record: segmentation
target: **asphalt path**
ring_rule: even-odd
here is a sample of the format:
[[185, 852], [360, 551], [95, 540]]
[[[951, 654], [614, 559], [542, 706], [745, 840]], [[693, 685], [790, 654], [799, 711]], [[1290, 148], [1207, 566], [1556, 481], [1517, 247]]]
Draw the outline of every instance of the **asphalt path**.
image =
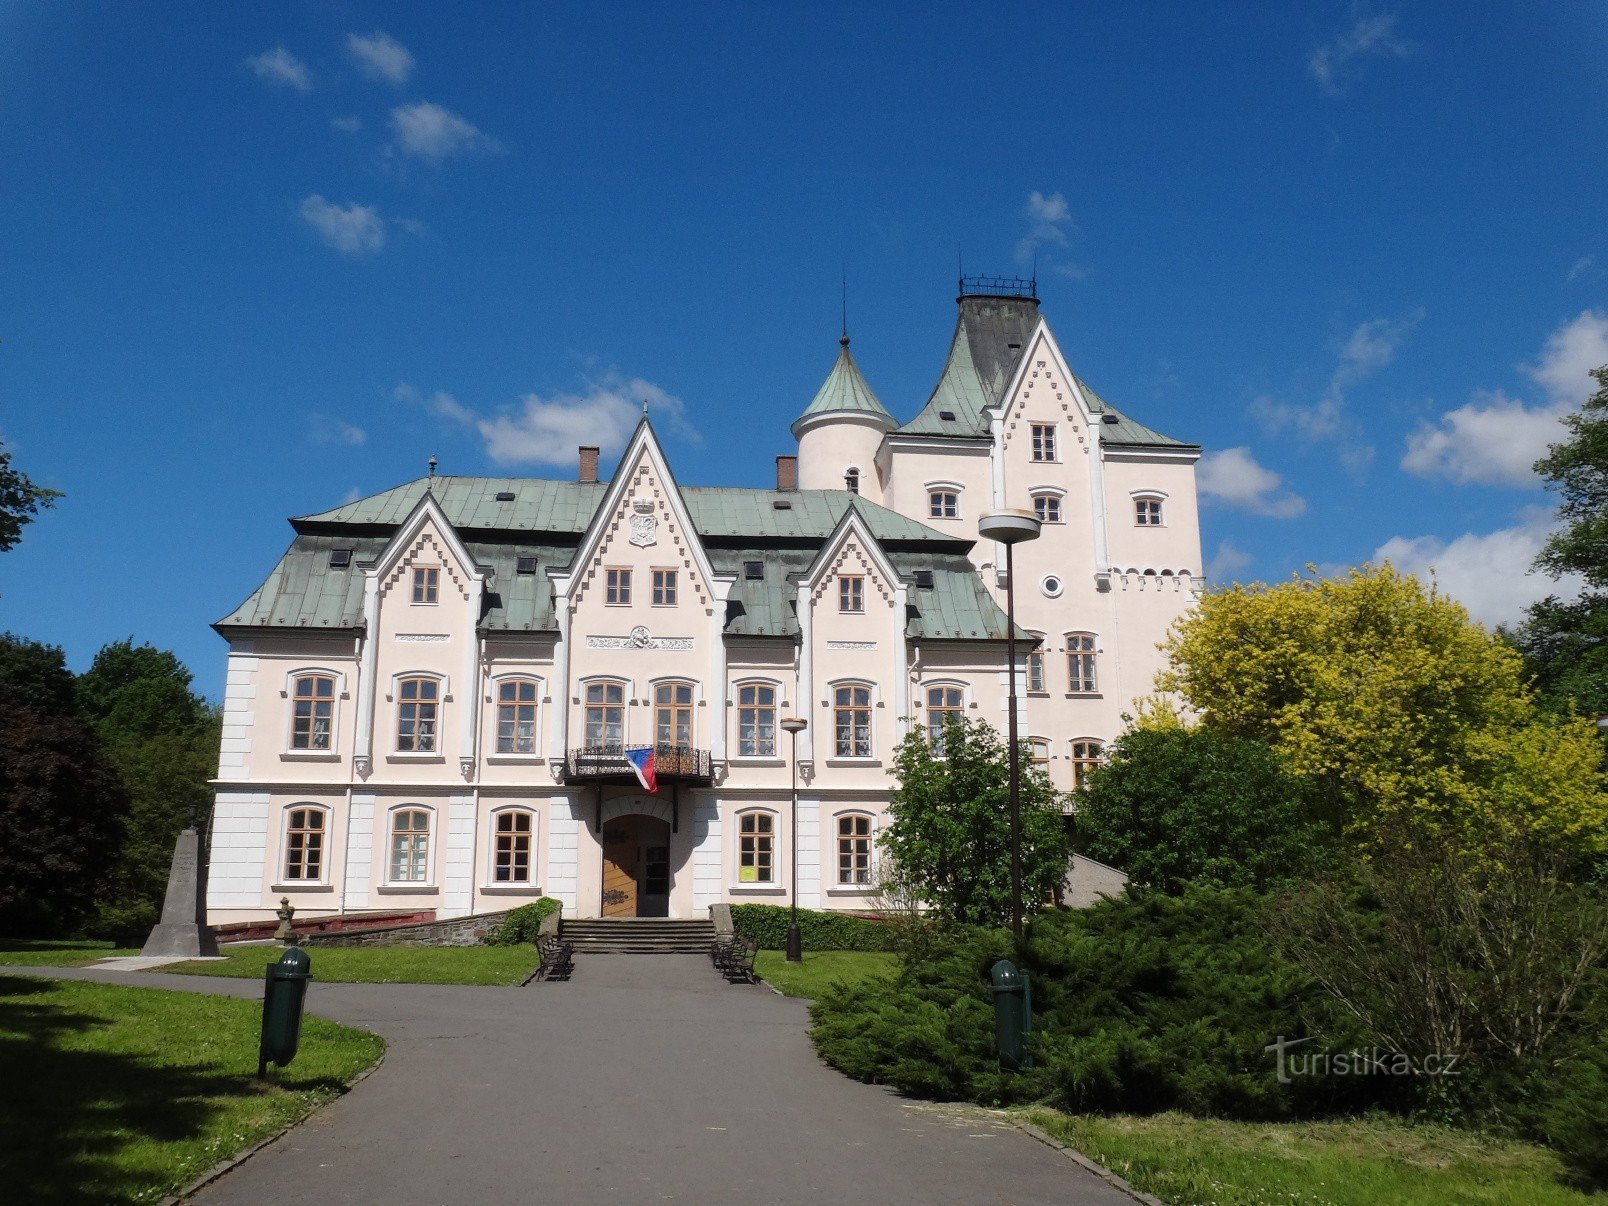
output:
[[[1134, 1201], [1063, 1155], [983, 1111], [918, 1103], [844, 1077], [819, 1062], [808, 1039], [806, 1005], [759, 986], [728, 985], [701, 956], [599, 955], [579, 958], [573, 980], [514, 988], [319, 983], [315, 949], [309, 1011], [381, 1034], [389, 1044], [382, 1066], [349, 1092], [202, 1191], [193, 1200], [211, 1206], [301, 1203], [790, 1203], [989, 1203], [1126, 1206]], [[21, 972], [250, 997], [260, 996], [261, 982], [146, 973], [7, 967]]]

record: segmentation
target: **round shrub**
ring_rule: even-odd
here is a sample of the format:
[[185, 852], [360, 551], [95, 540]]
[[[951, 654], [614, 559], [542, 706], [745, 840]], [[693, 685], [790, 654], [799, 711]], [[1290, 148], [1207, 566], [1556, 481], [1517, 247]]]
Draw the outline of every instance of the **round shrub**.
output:
[[485, 940], [487, 945], [506, 946], [510, 945], [533, 944], [539, 935], [541, 925], [544, 919], [561, 908], [561, 901], [544, 896], [533, 902], [519, 907], [510, 912], [500, 928]]

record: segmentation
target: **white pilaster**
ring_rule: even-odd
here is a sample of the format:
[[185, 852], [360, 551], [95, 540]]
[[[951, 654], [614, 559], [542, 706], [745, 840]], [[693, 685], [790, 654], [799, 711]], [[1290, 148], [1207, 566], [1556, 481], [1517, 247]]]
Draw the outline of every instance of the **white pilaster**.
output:
[[581, 824], [578, 810], [580, 806], [575, 797], [556, 796], [550, 800], [547, 823], [548, 841], [544, 894], [561, 901], [568, 917], [578, 916], [579, 833]]
[[366, 908], [370, 903], [370, 891], [374, 875], [373, 854], [375, 827], [376, 798], [374, 794], [353, 792], [348, 812], [347, 852], [343, 880], [343, 902], [345, 909]]
[[820, 798], [800, 796], [797, 822], [798, 842], [798, 899], [800, 907], [809, 908], [824, 907], [821, 820]]
[[718, 803], [713, 793], [699, 793], [694, 807], [693, 824], [693, 855], [692, 859], [694, 908], [696, 916], [706, 916], [708, 907], [721, 902], [724, 890], [722, 827]]
[[207, 899], [208, 908], [260, 907], [263, 902], [270, 841], [268, 826], [270, 800], [268, 792], [241, 792], [219, 791], [213, 813]]
[[467, 915], [472, 911], [474, 863], [475, 796], [470, 792], [450, 796], [446, 813], [446, 845], [444, 856], [441, 918], [448, 918]]
[[250, 653], [250, 642], [241, 642], [232, 648], [229, 656], [223, 708], [218, 778], [225, 779], [240, 779], [246, 776], [248, 758], [251, 748], [251, 734], [256, 717], [255, 706], [259, 660]]

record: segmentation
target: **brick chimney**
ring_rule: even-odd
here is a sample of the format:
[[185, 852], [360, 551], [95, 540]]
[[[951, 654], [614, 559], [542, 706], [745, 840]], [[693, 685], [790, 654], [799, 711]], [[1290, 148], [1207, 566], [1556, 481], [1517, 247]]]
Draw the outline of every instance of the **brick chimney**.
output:
[[582, 483], [594, 483], [598, 481], [599, 458], [600, 448], [595, 446], [579, 446], [579, 466], [578, 481]]
[[793, 491], [797, 489], [797, 455], [779, 455], [775, 458], [776, 464], [776, 490], [781, 491]]

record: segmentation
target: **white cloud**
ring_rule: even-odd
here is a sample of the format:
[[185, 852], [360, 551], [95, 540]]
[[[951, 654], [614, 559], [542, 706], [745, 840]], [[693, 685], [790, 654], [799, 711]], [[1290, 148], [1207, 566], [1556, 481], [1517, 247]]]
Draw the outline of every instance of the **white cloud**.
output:
[[1248, 448], [1241, 446], [1203, 454], [1197, 466], [1197, 483], [1199, 494], [1207, 500], [1269, 518], [1292, 518], [1304, 513], [1306, 501], [1293, 491], [1281, 490], [1283, 479], [1279, 474], [1258, 464]]
[[277, 47], [247, 59], [246, 64], [260, 79], [273, 83], [284, 85], [305, 93], [311, 91], [313, 86], [309, 68], [282, 46]]
[[435, 165], [450, 157], [479, 153], [493, 153], [501, 150], [501, 145], [463, 118], [432, 102], [420, 102], [394, 108], [390, 116], [390, 127], [401, 151]]
[[439, 390], [427, 395], [406, 383], [400, 383], [393, 392], [393, 398], [407, 404], [421, 407], [434, 416], [467, 425], [475, 422], [476, 416], [474, 411], [458, 402], [452, 395]]
[[1030, 193], [1024, 211], [1028, 224], [1027, 231], [1016, 244], [1015, 257], [1019, 265], [1025, 269], [1041, 258], [1052, 272], [1072, 280], [1084, 280], [1087, 274], [1081, 266], [1071, 262], [1051, 263], [1046, 253], [1069, 247], [1071, 234], [1075, 229], [1067, 202], [1061, 193], [1044, 194], [1035, 190]]
[[1438, 427], [1422, 422], [1407, 438], [1407, 450], [1401, 461], [1401, 468], [1421, 477], [1442, 477], [1460, 484], [1486, 484], [1527, 487], [1537, 484], [1532, 464], [1565, 434], [1559, 422], [1568, 408], [1555, 406], [1532, 408], [1499, 392], [1480, 392], [1468, 403], [1441, 416]]
[[1596, 265], [1596, 254], [1588, 254], [1578, 259], [1571, 267], [1566, 278], [1566, 283], [1571, 283], [1591, 270]]
[[1404, 572], [1412, 573], [1427, 582], [1432, 578], [1438, 589], [1463, 604], [1474, 618], [1488, 626], [1519, 621], [1528, 605], [1552, 594], [1571, 596], [1579, 592], [1580, 582], [1570, 577], [1557, 582], [1530, 569], [1535, 558], [1553, 529], [1555, 518], [1546, 508], [1530, 507], [1521, 513], [1518, 524], [1486, 534], [1466, 533], [1447, 542], [1433, 536], [1395, 537], [1376, 549], [1374, 561], [1389, 561]]
[[326, 200], [322, 195], [314, 194], [303, 201], [299, 209], [301, 215], [324, 239], [328, 245], [347, 255], [358, 255], [377, 252], [384, 246], [385, 226], [375, 206], [353, 203], [344, 207]]
[[1555, 403], [1571, 407], [1578, 406], [1595, 393], [1597, 385], [1591, 371], [1608, 364], [1608, 315], [1595, 310], [1586, 310], [1551, 334], [1536, 364], [1523, 366], [1523, 370], [1543, 387]]
[[310, 439], [315, 443], [354, 446], [363, 444], [366, 440], [366, 432], [357, 426], [317, 413], [309, 414]]
[[1220, 584], [1229, 581], [1241, 570], [1252, 564], [1252, 557], [1241, 550], [1230, 541], [1224, 540], [1219, 545], [1216, 553], [1207, 564], [1205, 571], [1209, 583]]
[[364, 496], [361, 488], [354, 486], [347, 490], [341, 499], [341, 505], [345, 505], [357, 501]]
[[363, 124], [360, 118], [354, 115], [337, 117], [331, 120], [331, 127], [339, 132], [351, 134], [361, 130]]
[[350, 34], [347, 40], [347, 50], [364, 73], [371, 78], [384, 80], [396, 86], [401, 86], [407, 81], [415, 66], [414, 56], [401, 44], [384, 32], [376, 31], [369, 35]]
[[1381, 14], [1376, 16], [1357, 16], [1349, 28], [1312, 52], [1308, 59], [1308, 70], [1323, 91], [1332, 96], [1342, 95], [1346, 83], [1358, 73], [1358, 60], [1370, 57], [1405, 57], [1410, 51], [1409, 45], [1395, 35], [1396, 14]]

